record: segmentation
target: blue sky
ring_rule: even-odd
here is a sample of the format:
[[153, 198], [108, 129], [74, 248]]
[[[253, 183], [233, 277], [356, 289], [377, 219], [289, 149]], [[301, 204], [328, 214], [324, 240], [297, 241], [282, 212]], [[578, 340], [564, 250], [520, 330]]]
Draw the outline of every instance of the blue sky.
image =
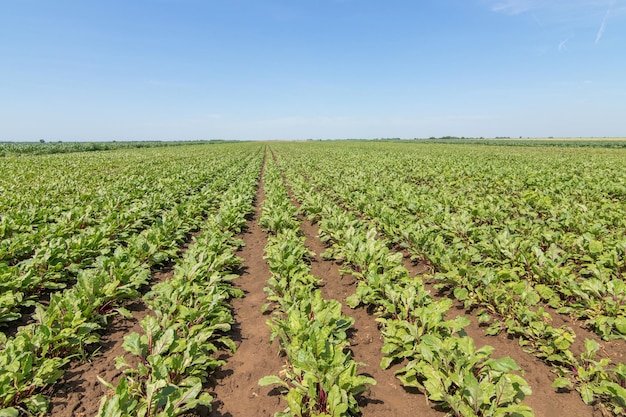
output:
[[626, 0], [424, 0], [90, 0], [1, 0], [0, 9], [0, 140], [133, 140], [357, 138], [454, 136], [495, 137], [626, 136]]

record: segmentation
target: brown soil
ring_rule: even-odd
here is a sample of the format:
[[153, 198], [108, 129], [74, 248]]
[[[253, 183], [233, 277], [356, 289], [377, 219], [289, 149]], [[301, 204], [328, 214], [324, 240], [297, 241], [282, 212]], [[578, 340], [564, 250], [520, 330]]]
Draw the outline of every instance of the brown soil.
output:
[[379, 364], [382, 358], [381, 350], [383, 345], [383, 341], [374, 316], [368, 314], [364, 308], [352, 309], [345, 304], [345, 298], [355, 291], [356, 279], [350, 275], [341, 274], [336, 263], [322, 259], [320, 254], [326, 249], [319, 238], [318, 227], [305, 219], [302, 223], [302, 229], [305, 234], [307, 247], [316, 253], [311, 266], [311, 274], [324, 280], [320, 288], [325, 299], [336, 299], [342, 303], [342, 314], [351, 317], [355, 320], [350, 337], [351, 348], [354, 360], [368, 365], [359, 369], [359, 373], [367, 374], [376, 380], [377, 384], [371, 387], [370, 392], [363, 395], [359, 402], [363, 417], [388, 415], [395, 416], [428, 416], [439, 417], [445, 414], [435, 410], [427, 401], [426, 396], [418, 392], [411, 392], [404, 389], [394, 374], [399, 365], [383, 371]]
[[[572, 417], [593, 417], [602, 416], [602, 414], [594, 414], [593, 407], [585, 405], [577, 391], [565, 392], [557, 392], [551, 385], [556, 375], [552, 372], [553, 368], [530, 354], [525, 352], [519, 344], [518, 340], [503, 333], [496, 336], [489, 336], [485, 334], [485, 327], [480, 327], [476, 313], [477, 310], [471, 311], [466, 310], [461, 303], [452, 297], [449, 298], [453, 301], [453, 306], [448, 312], [448, 319], [452, 319], [457, 316], [466, 316], [470, 321], [470, 325], [465, 328], [466, 333], [473, 338], [477, 349], [487, 345], [494, 347], [493, 357], [498, 358], [507, 356], [513, 358], [521, 368], [523, 377], [529, 383], [533, 394], [525, 399], [524, 403], [531, 407], [537, 417], [565, 416]], [[420, 270], [421, 266], [413, 264], [405, 257], [404, 266], [414, 275], [415, 271]], [[438, 299], [442, 298], [430, 284], [425, 284], [426, 288], [430, 290], [434, 298]]]
[[585, 326], [584, 322], [563, 314], [557, 313], [556, 310], [549, 307], [545, 307], [546, 311], [552, 316], [553, 320], [552, 325], [556, 327], [567, 326], [571, 327], [576, 335], [574, 343], [570, 349], [574, 354], [579, 355], [586, 350], [584, 344], [585, 339], [592, 339], [599, 343], [601, 348], [598, 352], [598, 357], [605, 357], [609, 358], [615, 363], [624, 363], [626, 360], [626, 340], [619, 339], [608, 341], [604, 341], [594, 332]]
[[[563, 392], [557, 392], [551, 385], [556, 375], [552, 373], [553, 368], [531, 355], [523, 351], [517, 340], [504, 334], [496, 336], [487, 336], [484, 332], [484, 328], [480, 327], [475, 312], [466, 311], [460, 302], [453, 298], [453, 306], [447, 314], [450, 319], [460, 315], [468, 317], [471, 322], [469, 326], [465, 328], [466, 333], [473, 338], [477, 348], [487, 345], [494, 347], [494, 358], [508, 356], [514, 359], [522, 369], [522, 374], [533, 390], [533, 394], [525, 399], [524, 403], [531, 407], [537, 417], [548, 416], [566, 415], [570, 417], [605, 417], [603, 410], [584, 404], [577, 391]], [[403, 251], [404, 265], [413, 276], [422, 275], [430, 269], [429, 265], [412, 263], [407, 252]], [[612, 341], [607, 347], [613, 355], [610, 356], [617, 359], [624, 356], [624, 351], [618, 348], [623, 341]], [[343, 289], [338, 288], [339, 293], [343, 292], [343, 300], [353, 292], [352, 283], [345, 283]], [[312, 225], [311, 230], [307, 232], [307, 242], [314, 241], [311, 236], [318, 236], [317, 226]], [[365, 221], [369, 220], [343, 206], [342, 202], [337, 202], [343, 209], [350, 212]], [[358, 326], [356, 313], [363, 309], [357, 309], [351, 314], [345, 310], [344, 314], [355, 317], [355, 327]], [[442, 297], [433, 290], [431, 285], [426, 285], [435, 299]], [[379, 359], [382, 341], [374, 322], [374, 329], [378, 334], [379, 343], [378, 348]], [[310, 247], [316, 252], [321, 248], [313, 243]], [[586, 334], [590, 334], [588, 330], [582, 329]], [[367, 415], [364, 407], [362, 415]], [[333, 298], [329, 293], [324, 296]], [[390, 382], [399, 386], [398, 382]], [[556, 319], [554, 325], [559, 325]], [[354, 351], [356, 357], [358, 350]], [[344, 310], [349, 309], [344, 305]], [[317, 276], [323, 276], [313, 272]], [[333, 279], [328, 282], [337, 281]], [[431, 408], [427, 411], [433, 412]]]
[[240, 278], [234, 281], [234, 286], [245, 291], [245, 298], [232, 300], [236, 324], [231, 334], [237, 345], [237, 350], [233, 355], [225, 354], [223, 358], [228, 362], [215, 375], [215, 385], [210, 393], [216, 398], [210, 416], [216, 417], [273, 416], [275, 412], [286, 409], [286, 403], [278, 392], [272, 387], [260, 387], [257, 382], [262, 377], [279, 374], [285, 362], [278, 355], [278, 343], [270, 344], [270, 330], [266, 323], [268, 317], [261, 314], [261, 307], [267, 302], [263, 289], [271, 275], [268, 265], [263, 258], [267, 237], [260, 227], [257, 221], [261, 213], [261, 205], [264, 200], [264, 196], [261, 182], [258, 192], [254, 216], [248, 223], [247, 232], [242, 236], [246, 246], [237, 254], [243, 258], [244, 270]]
[[141, 300], [136, 300], [125, 306], [133, 315], [132, 319], [126, 319], [119, 315], [112, 316], [100, 343], [100, 350], [93, 355], [88, 362], [71, 362], [60, 381], [53, 387], [53, 391], [49, 398], [51, 407], [49, 415], [53, 417], [90, 417], [96, 415], [102, 397], [109, 391], [97, 378], [99, 376], [106, 381], [116, 385], [122, 375], [122, 371], [115, 369], [115, 358], [122, 355], [131, 365], [135, 365], [136, 358], [126, 352], [122, 347], [124, 336], [133, 332], [143, 333], [140, 322], [150, 311]]
[[[235, 322], [231, 336], [238, 346], [236, 353], [222, 352], [221, 358], [228, 363], [215, 373], [209, 391], [214, 397], [213, 410], [207, 414], [214, 417], [271, 416], [287, 407], [284, 400], [274, 387], [259, 387], [258, 380], [266, 375], [278, 375], [286, 362], [278, 354], [278, 344], [270, 344], [270, 332], [260, 308], [267, 301], [263, 288], [271, 275], [267, 264], [262, 256], [268, 238], [258, 224], [261, 204], [264, 200], [261, 180], [254, 215], [249, 219], [247, 231], [242, 236], [246, 246], [237, 254], [243, 258], [242, 274], [233, 284], [245, 292], [245, 298], [232, 300], [232, 305]], [[311, 264], [311, 273], [323, 280], [320, 288], [325, 298], [342, 301], [344, 314], [354, 318], [355, 322], [350, 337], [351, 348], [355, 361], [365, 363], [358, 371], [373, 377], [378, 383], [358, 399], [363, 417], [384, 415], [403, 416], [417, 415], [439, 417], [445, 414], [429, 404], [424, 393], [403, 388], [393, 373], [401, 364], [384, 371], [379, 366], [383, 341], [374, 317], [363, 308], [351, 309], [345, 305], [345, 298], [354, 292], [356, 279], [350, 275], [340, 273], [336, 263], [322, 259], [320, 255], [326, 248], [318, 237], [318, 227], [305, 219], [302, 224], [308, 248], [316, 253]], [[114, 357], [125, 355], [122, 345], [124, 336], [132, 332], [141, 332], [140, 321], [149, 311], [141, 301], [137, 300], [126, 306], [133, 314], [133, 318], [112, 317], [101, 342], [101, 350], [86, 363], [72, 362], [61, 381], [51, 389], [51, 416], [94, 416], [97, 412], [100, 400], [107, 390], [98, 380], [97, 376], [115, 384], [123, 373], [114, 367]], [[533, 395], [524, 400], [538, 416], [599, 417], [602, 413], [584, 404], [577, 392], [558, 393], [550, 386], [554, 377], [550, 367], [522, 350], [517, 341], [504, 335], [486, 336], [474, 313], [466, 310], [453, 299], [454, 305], [448, 316], [464, 315], [472, 321], [466, 330], [478, 347], [489, 345], [495, 347], [495, 357], [510, 356], [522, 367], [525, 378], [533, 388]], [[574, 328], [578, 336], [577, 345], [586, 337], [598, 338], [578, 323], [566, 317], [553, 313], [555, 326], [566, 324]], [[604, 354], [622, 363], [625, 355], [624, 340], [601, 342]], [[425, 265], [413, 265], [405, 255], [405, 265], [412, 275], [424, 274]], [[156, 283], [172, 275], [172, 270], [163, 270], [152, 275]], [[433, 290], [435, 299], [444, 296]]]

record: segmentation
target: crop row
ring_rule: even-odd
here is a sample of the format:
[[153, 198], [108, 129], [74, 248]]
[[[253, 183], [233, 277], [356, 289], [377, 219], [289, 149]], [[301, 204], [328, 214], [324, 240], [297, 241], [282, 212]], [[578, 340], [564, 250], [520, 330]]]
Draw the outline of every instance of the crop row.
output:
[[[537, 281], [545, 264], [534, 259], [527, 259], [523, 248], [509, 248], [510, 242], [533, 234], [513, 236], [506, 221], [500, 218], [482, 219], [482, 224], [472, 224], [469, 217], [457, 207], [452, 211], [452, 196], [441, 190], [435, 192], [442, 200], [417, 192], [420, 187], [402, 181], [412, 173], [405, 168], [405, 177], [387, 166], [388, 172], [382, 169], [375, 172], [380, 180], [390, 182], [384, 187], [375, 185], [370, 181], [372, 173], [363, 169], [361, 165], [343, 164], [342, 182], [335, 168], [326, 169], [312, 164], [313, 160], [301, 158], [301, 169], [312, 172], [311, 181], [319, 191], [323, 191], [358, 213], [368, 217], [392, 240], [408, 247], [416, 257], [429, 261], [436, 272], [435, 277], [442, 283], [439, 288], [448, 288], [468, 307], [480, 307], [484, 309], [479, 318], [486, 323], [493, 321], [487, 333], [494, 334], [503, 330], [518, 337], [525, 348], [555, 367], [561, 376], [554, 381], [557, 388], [576, 388], [587, 403], [602, 402], [611, 410], [619, 414], [624, 408], [626, 369], [623, 364], [609, 366], [610, 360], [597, 358], [599, 344], [592, 340], [585, 341], [585, 349], [578, 358], [569, 350], [575, 335], [569, 327], [555, 328], [549, 324], [551, 318], [542, 306], [545, 301], [560, 306], [557, 291], [564, 291], [555, 282], [551, 285]], [[580, 283], [580, 290], [575, 296], [589, 302], [595, 295], [601, 300], [602, 291], [586, 292], [601, 279], [602, 273], [598, 272], [598, 276], [575, 281]], [[605, 314], [611, 305], [621, 305], [624, 297], [623, 282], [619, 276], [621, 266], [616, 265], [617, 277], [604, 282], [617, 293], [605, 307]], [[508, 262], [497, 262], [497, 257], [525, 258], [525, 268], [512, 269]], [[604, 323], [620, 326], [620, 311], [616, 317], [597, 315], [596, 324], [604, 317]], [[497, 199], [489, 194], [481, 204], [492, 213], [499, 213], [498, 209], [488, 205]], [[434, 220], [425, 213], [427, 205], [440, 204], [438, 209], [429, 208]], [[569, 308], [562, 307], [560, 311], [571, 311], [581, 302], [572, 301]], [[529, 270], [536, 272], [533, 279], [528, 279], [522, 272]], [[517, 221], [529, 223], [528, 218], [518, 215]], [[507, 207], [504, 199], [495, 203]], [[533, 253], [541, 253], [536, 246]], [[523, 206], [518, 212], [529, 209]], [[607, 214], [606, 219], [616, 214]]]
[[[192, 155], [188, 166], [180, 163], [182, 157], [189, 153], [188, 149], [181, 148], [167, 153], [162, 150], [153, 149], [144, 151], [26, 157], [11, 159], [0, 159], [0, 165], [5, 175], [0, 180], [0, 205], [3, 215], [0, 230], [0, 239], [15, 238], [24, 232], [33, 239], [37, 239], [40, 232], [45, 231], [70, 220], [82, 221], [87, 227], [100, 217], [108, 215], [129, 198], [139, 205], [142, 196], [148, 199], [158, 197], [151, 192], [164, 193], [176, 192], [187, 187], [191, 189], [196, 188], [208, 178], [205, 174], [210, 170], [209, 158]], [[3, 257], [13, 254], [18, 257], [20, 252], [3, 252]]]
[[296, 171], [286, 169], [285, 173], [296, 196], [302, 203], [302, 209], [314, 220], [318, 222], [322, 239], [331, 244], [325, 256], [345, 262], [348, 271], [360, 280], [355, 293], [345, 301], [353, 308], [362, 305], [375, 307], [384, 340], [381, 368], [388, 368], [392, 363], [401, 362], [404, 366], [396, 373], [404, 386], [418, 388], [426, 392], [429, 398], [458, 416], [476, 416], [533, 415], [532, 410], [520, 401], [532, 392], [526, 381], [513, 371], [521, 370], [512, 358], [492, 358], [493, 347], [487, 346], [477, 349], [472, 339], [462, 329], [470, 323], [464, 316], [446, 321], [445, 316], [452, 303], [448, 300], [435, 301], [425, 289], [420, 277], [411, 277], [402, 263], [402, 254], [390, 252], [387, 240], [376, 235], [376, 231], [367, 223], [352, 216], [327, 197], [314, 191]]
[[[146, 171], [143, 167], [133, 174], [145, 184], [161, 184], [149, 195], [146, 186], [140, 187], [138, 181], [132, 181], [123, 189], [116, 184], [106, 182], [99, 187], [106, 187], [98, 204], [81, 196], [76, 206], [61, 216], [68, 221], [30, 225], [37, 228], [36, 239], [28, 244], [21, 238], [25, 233], [5, 239], [6, 246], [14, 248], [21, 247], [27, 259], [21, 259], [21, 255], [13, 254], [9, 264], [0, 262], [0, 288], [4, 294], [0, 297], [0, 324], [16, 320], [21, 316], [21, 309], [33, 305], [41, 292], [62, 288], [75, 281], [78, 271], [91, 265], [97, 257], [110, 254], [121, 245], [128, 245], [137, 233], [171, 216], [178, 216], [177, 212], [195, 210], [199, 213], [215, 204], [217, 197], [231, 183], [228, 178], [216, 174], [226, 169], [223, 159], [213, 166], [201, 164], [204, 170], [183, 168], [179, 160], [177, 166], [171, 165], [162, 174], [170, 176], [163, 181], [157, 171]], [[87, 182], [78, 189], [85, 190], [93, 189], [93, 184]], [[35, 199], [29, 203], [37, 206], [41, 202]], [[50, 210], [44, 206], [41, 211]], [[75, 213], [88, 213], [81, 216]]]
[[365, 391], [367, 385], [377, 383], [372, 378], [357, 374], [359, 364], [351, 358], [346, 332], [352, 325], [354, 320], [341, 314], [341, 305], [338, 301], [323, 299], [320, 289], [315, 288], [320, 279], [311, 275], [308, 261], [311, 255], [304, 243], [304, 237], [301, 232], [296, 209], [292, 204], [274, 163], [268, 157], [264, 178], [265, 199], [259, 224], [271, 234], [265, 249], [265, 258], [269, 265], [272, 275], [265, 290], [271, 303], [272, 317], [268, 320], [273, 340], [278, 339], [281, 353], [287, 357], [289, 362], [280, 376], [274, 375], [263, 377], [258, 383], [262, 385], [276, 384], [285, 389], [288, 408], [276, 416], [340, 416], [357, 415], [359, 411], [356, 397]]
[[[2, 413], [42, 414], [47, 408], [47, 402], [42, 392], [63, 374], [63, 368], [74, 356], [85, 357], [87, 346], [98, 342], [100, 329], [104, 329], [108, 316], [117, 312], [127, 314], [121, 306], [122, 300], [138, 298], [140, 288], [148, 283], [151, 268], [177, 256], [179, 247], [191, 231], [196, 229], [206, 215], [216, 208], [210, 184], [191, 199], [173, 207], [169, 213], [164, 214], [151, 226], [138, 234], [132, 235], [124, 245], [118, 245], [110, 254], [99, 256], [89, 267], [78, 270], [76, 285], [62, 292], [52, 294], [47, 308], [37, 303], [33, 317], [34, 323], [20, 328], [14, 337], [0, 339], [0, 404]], [[230, 168], [222, 174], [225, 179], [237, 177], [244, 168], [247, 161], [232, 158]], [[233, 212], [225, 211], [217, 224], [227, 223]], [[239, 200], [226, 201], [222, 199], [220, 206], [236, 204]]]
[[202, 389], [211, 372], [224, 363], [215, 356], [218, 349], [226, 347], [234, 352], [235, 344], [226, 333], [230, 330], [233, 319], [228, 300], [232, 297], [243, 297], [243, 292], [232, 287], [228, 282], [238, 276], [233, 274], [240, 265], [240, 260], [233, 252], [244, 243], [232, 237], [245, 227], [245, 216], [251, 212], [259, 170], [257, 165], [242, 173], [236, 184], [225, 193], [221, 208], [214, 217], [210, 217], [201, 227], [202, 231], [190, 246], [181, 262], [176, 265], [173, 277], [154, 286], [143, 298], [152, 312], [142, 320], [143, 335], [133, 333], [125, 337], [123, 348], [133, 356], [138, 365], [133, 366], [123, 357], [116, 358], [116, 368], [124, 370], [124, 375], [116, 386], [103, 381], [115, 393], [102, 399], [99, 416], [103, 417], [124, 416], [174, 416], [202, 405], [210, 409], [213, 398]]
[[[376, 217], [388, 220], [390, 232], [409, 242], [414, 255], [428, 260], [437, 270], [436, 279], [466, 281], [468, 286], [480, 288], [495, 280], [525, 280], [537, 287], [540, 299], [563, 312], [583, 320], [603, 339], [626, 338], [626, 286], [624, 278], [626, 267], [626, 181], [620, 170], [620, 155], [597, 153], [540, 154], [526, 150], [516, 153], [490, 152], [465, 148], [467, 155], [442, 150], [417, 147], [412, 153], [391, 147], [389, 156], [363, 168], [365, 162], [376, 155], [370, 152], [354, 152], [349, 160], [338, 165], [332, 163], [332, 153], [325, 153], [300, 159], [306, 172], [323, 172], [323, 176], [311, 177], [320, 187], [350, 194], [349, 202], [360, 209], [373, 211], [370, 206], [377, 205]], [[319, 157], [324, 158], [325, 166], [319, 167]], [[341, 177], [341, 190], [335, 186]]]

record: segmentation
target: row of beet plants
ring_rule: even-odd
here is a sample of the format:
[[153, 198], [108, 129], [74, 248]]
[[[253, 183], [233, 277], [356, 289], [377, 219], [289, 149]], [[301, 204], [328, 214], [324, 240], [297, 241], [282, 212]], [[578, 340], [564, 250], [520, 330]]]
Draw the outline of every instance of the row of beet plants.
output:
[[[0, 245], [0, 256], [3, 249], [7, 249], [11, 258], [0, 262], [0, 326], [8, 324], [20, 318], [25, 309], [34, 305], [43, 292], [54, 291], [75, 283], [79, 271], [91, 265], [97, 257], [111, 254], [119, 245], [126, 244], [137, 234], [178, 210], [185, 210], [185, 204], [196, 207], [197, 196], [209, 182], [212, 191], [218, 186], [223, 190], [229, 185], [225, 182], [215, 184], [216, 174], [226, 169], [225, 159], [211, 164], [201, 163], [198, 167], [183, 165], [179, 161], [167, 162], [160, 173], [154, 168], [149, 170], [143, 166], [129, 173], [130, 180], [123, 180], [116, 177], [125, 187], [106, 179], [96, 187], [88, 179], [77, 185], [75, 193], [78, 199], [71, 209], [58, 215], [62, 220], [54, 222], [33, 223], [34, 231], [8, 237]], [[87, 200], [81, 192], [89, 193], [95, 188], [101, 190], [98, 196]], [[22, 195], [22, 199], [39, 208], [40, 202], [29, 195]], [[51, 179], [42, 179], [43, 185], [52, 186]], [[30, 241], [21, 238], [25, 236], [38, 236]], [[147, 188], [148, 184], [155, 186], [153, 192]], [[91, 166], [80, 166], [84, 171]], [[45, 205], [39, 211], [48, 209]], [[159, 175], [167, 175], [166, 179]]]
[[67, 236], [101, 223], [117, 212], [123, 212], [132, 204], [132, 211], [140, 211], [154, 199], [161, 198], [161, 194], [175, 202], [179, 194], [199, 187], [210, 178], [210, 163], [198, 158], [193, 164], [185, 166], [169, 154], [152, 152], [146, 153], [127, 151], [101, 154], [20, 158], [0, 162], [7, 176], [0, 179], [0, 187], [3, 191], [0, 201], [1, 218], [0, 223], [0, 258], [13, 264], [30, 256], [51, 238]]
[[305, 245], [305, 239], [301, 231], [296, 208], [292, 205], [279, 173], [272, 161], [267, 160], [265, 172], [264, 183], [266, 198], [259, 223], [270, 234], [265, 250], [265, 258], [269, 265], [272, 276], [265, 289], [270, 303], [263, 308], [272, 308], [272, 316], [268, 321], [272, 334], [272, 340], [278, 339], [280, 350], [288, 359], [288, 363], [280, 375], [267, 376], [258, 381], [261, 386], [277, 384], [284, 391], [288, 407], [284, 412], [278, 412], [275, 416], [332, 417], [359, 415], [357, 397], [365, 391], [367, 386], [377, 383], [372, 378], [356, 374], [360, 364], [352, 359], [346, 332], [355, 320], [342, 314], [339, 301], [323, 299], [320, 289], [315, 288], [320, 279], [311, 275], [309, 262], [312, 253]]
[[470, 321], [462, 316], [446, 321], [446, 314], [452, 303], [447, 299], [437, 301], [426, 291], [420, 278], [411, 276], [402, 263], [402, 254], [389, 251], [390, 242], [379, 236], [373, 226], [346, 212], [326, 195], [315, 192], [302, 176], [292, 169], [286, 168], [292, 190], [302, 204], [301, 208], [311, 219], [319, 223], [321, 238], [331, 245], [324, 255], [344, 262], [345, 270], [359, 279], [355, 293], [345, 300], [353, 309], [361, 305], [374, 307], [384, 340], [382, 365], [384, 369], [399, 361], [403, 366], [396, 374], [405, 387], [415, 387], [427, 393], [428, 398], [447, 409], [455, 416], [533, 416], [532, 410], [521, 402], [531, 391], [529, 385], [518, 373], [521, 369], [510, 357], [492, 358], [493, 348], [488, 346], [477, 349], [472, 338], [466, 335], [463, 329]]
[[220, 349], [235, 351], [236, 346], [227, 333], [234, 321], [229, 303], [231, 297], [243, 297], [243, 292], [230, 285], [240, 265], [240, 259], [234, 253], [244, 242], [233, 237], [246, 226], [245, 216], [252, 213], [259, 165], [241, 174], [236, 185], [225, 193], [221, 209], [202, 224], [202, 233], [195, 237], [181, 261], [177, 264], [172, 278], [155, 285], [143, 298], [150, 311], [141, 323], [144, 334], [132, 333], [125, 337], [123, 346], [133, 359], [129, 361], [122, 356], [116, 358], [116, 367], [123, 370], [123, 376], [116, 385], [100, 379], [112, 392], [101, 400], [99, 417], [139, 416], [143, 417], [164, 416], [176, 416], [201, 406], [211, 409], [213, 398], [203, 388], [212, 372], [225, 363], [216, 357]]
[[100, 333], [106, 329], [108, 317], [114, 314], [130, 315], [121, 305], [127, 300], [139, 298], [142, 287], [148, 284], [151, 276], [151, 269], [177, 258], [181, 246], [193, 230], [197, 229], [205, 217], [216, 210], [216, 206], [234, 203], [224, 200], [219, 184], [223, 181], [231, 185], [245, 168], [246, 160], [238, 161], [232, 159], [230, 168], [195, 195], [177, 205], [163, 215], [151, 226], [138, 234], [131, 236], [125, 244], [117, 246], [111, 254], [100, 256], [87, 268], [79, 270], [76, 284], [71, 288], [51, 294], [48, 306], [37, 304], [32, 319], [34, 323], [21, 327], [12, 338], [0, 334], [0, 415], [42, 415], [48, 410], [48, 403], [44, 394], [45, 389], [55, 383], [63, 375], [65, 365], [73, 359], [85, 359], [100, 340]]
[[[622, 363], [611, 363], [610, 359], [599, 357], [600, 345], [592, 339], [585, 340], [583, 353], [576, 355], [570, 350], [576, 335], [568, 326], [555, 327], [550, 324], [552, 318], [542, 305], [547, 300], [553, 299], [555, 293], [550, 287], [520, 278], [505, 269], [488, 274], [488, 279], [473, 266], [460, 263], [454, 267], [453, 273], [440, 273], [434, 274], [441, 282], [435, 287], [448, 290], [468, 308], [480, 308], [479, 321], [487, 326], [487, 334], [494, 335], [504, 331], [520, 339], [520, 343], [526, 350], [554, 367], [558, 377], [554, 381], [554, 387], [560, 389], [576, 389], [586, 404], [600, 403], [616, 414], [626, 410], [626, 366]], [[382, 194], [357, 175], [344, 175], [342, 183], [338, 183], [318, 170], [314, 180], [316, 188], [334, 198], [343, 205], [369, 219], [393, 242], [408, 246], [412, 251], [429, 250], [428, 258], [437, 269], [446, 261], [449, 251], [443, 239], [431, 234], [431, 241], [427, 241], [423, 234], [421, 239], [414, 238], [420, 229], [419, 223], [410, 222], [403, 208], [411, 205], [411, 199], [403, 198], [402, 193], [393, 194], [393, 204], [388, 203], [395, 187], [391, 186]], [[503, 247], [510, 236], [506, 233], [500, 233], [493, 242]]]
[[[355, 144], [329, 145], [323, 149], [310, 143], [307, 149], [290, 149], [290, 155], [295, 155], [309, 173], [323, 172], [321, 185], [332, 188], [339, 184], [350, 191], [349, 201], [367, 208], [378, 200], [376, 218], [399, 219], [398, 225], [389, 225], [387, 230], [411, 242], [409, 249], [416, 257], [430, 261], [436, 269], [435, 278], [445, 281], [464, 281], [469, 288], [469, 300], [494, 280], [526, 281], [537, 289], [537, 295], [560, 313], [571, 315], [581, 320], [605, 340], [626, 338], [626, 285], [623, 278], [626, 266], [626, 178], [622, 169], [623, 152], [588, 151], [572, 150], [566, 153], [534, 148], [500, 149], [476, 146], [459, 146], [380, 144], [366, 146]], [[349, 153], [349, 158], [338, 157]]]
[[[478, 320], [486, 326], [486, 333], [493, 336], [503, 331], [518, 338], [521, 344], [526, 350], [554, 367], [559, 377], [554, 380], [554, 387], [560, 389], [576, 389], [586, 404], [593, 404], [598, 401], [618, 414], [626, 409], [626, 366], [622, 363], [612, 363], [610, 359], [598, 357], [600, 346], [594, 339], [586, 339], [584, 345], [585, 350], [578, 356], [570, 350], [576, 336], [574, 331], [568, 326], [555, 327], [551, 324], [552, 318], [542, 303], [553, 296], [554, 292], [543, 284], [534, 284], [524, 279], [517, 279], [503, 271], [490, 277], [487, 286], [484, 280], [472, 279], [472, 274], [439, 274], [435, 275], [440, 281], [436, 288], [448, 290], [469, 309], [479, 308]], [[387, 216], [382, 218], [375, 215], [376, 205], [383, 206], [384, 202], [376, 203], [370, 200], [365, 208], [364, 204], [358, 212], [370, 217], [374, 223], [387, 233], [406, 224], [401, 217]], [[388, 234], [392, 238], [401, 238], [399, 234]], [[351, 206], [352, 202], [341, 200]]]

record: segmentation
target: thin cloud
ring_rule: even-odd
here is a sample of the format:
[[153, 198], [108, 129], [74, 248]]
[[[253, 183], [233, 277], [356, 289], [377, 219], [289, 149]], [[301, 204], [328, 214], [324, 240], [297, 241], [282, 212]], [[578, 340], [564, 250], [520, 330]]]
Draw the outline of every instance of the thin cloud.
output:
[[507, 14], [512, 15], [517, 15], [527, 11], [533, 9], [535, 5], [532, 0], [508, 0], [504, 1], [499, 1], [491, 6], [491, 10], [494, 12]]
[[595, 42], [596, 46], [600, 41], [605, 31], [606, 27], [606, 23], [611, 11], [611, 9], [612, 3], [608, 8], [601, 23], [601, 24], [596, 36]]
[[[563, 35], [563, 31], [571, 31], [578, 30], [589, 31], [590, 34], [595, 33], [595, 45], [599, 44], [605, 33], [609, 20], [626, 20], [626, 2], [614, 0], [553, 0], [549, 1], [535, 0], [479, 0], [494, 13], [512, 16], [525, 15], [532, 19], [541, 26], [550, 26]], [[572, 36], [558, 42], [558, 51], [565, 51]], [[597, 19], [602, 16], [599, 28], [597, 26]]]
[[536, 0], [478, 0], [493, 12], [510, 15], [517, 15], [532, 12], [536, 19], [538, 19], [537, 14], [544, 16], [561, 17], [570, 20], [582, 19], [587, 18], [599, 10], [604, 10], [608, 3], [612, 15], [626, 13], [626, 6], [614, 7], [617, 0], [552, 0], [548, 1]]

